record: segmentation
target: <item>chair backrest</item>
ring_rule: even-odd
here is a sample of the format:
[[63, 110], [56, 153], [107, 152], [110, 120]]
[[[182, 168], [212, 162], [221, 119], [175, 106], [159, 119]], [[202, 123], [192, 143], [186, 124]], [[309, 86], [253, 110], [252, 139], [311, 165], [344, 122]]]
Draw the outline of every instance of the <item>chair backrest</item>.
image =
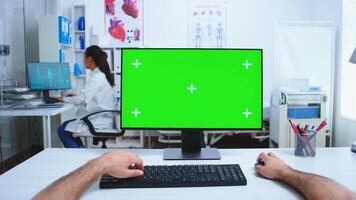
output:
[[121, 115], [121, 113], [116, 113], [114, 119], [114, 129], [117, 129], [120, 133], [121, 129], [121, 125], [120, 127], [121, 123], [120, 125]]

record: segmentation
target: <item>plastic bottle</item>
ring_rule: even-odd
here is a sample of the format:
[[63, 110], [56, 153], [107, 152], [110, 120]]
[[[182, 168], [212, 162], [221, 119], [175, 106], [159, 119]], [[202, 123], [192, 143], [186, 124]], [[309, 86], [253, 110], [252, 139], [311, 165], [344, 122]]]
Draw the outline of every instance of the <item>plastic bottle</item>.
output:
[[85, 41], [83, 36], [79, 36], [80, 48], [81, 49], [85, 49]]
[[82, 74], [82, 72], [81, 71], [78, 63], [75, 63], [74, 65], [74, 69], [73, 72], [74, 70], [74, 75], [78, 77], [78, 76]]
[[79, 17], [77, 23], [78, 23], [77, 27], [78, 25], [78, 31], [84, 31], [85, 29], [85, 20], [84, 16], [80, 16], [82, 17]]
[[86, 17], [82, 16], [82, 29], [84, 32], [85, 28], [85, 18]]
[[79, 17], [77, 21], [77, 30], [80, 31], [81, 31], [81, 17]]

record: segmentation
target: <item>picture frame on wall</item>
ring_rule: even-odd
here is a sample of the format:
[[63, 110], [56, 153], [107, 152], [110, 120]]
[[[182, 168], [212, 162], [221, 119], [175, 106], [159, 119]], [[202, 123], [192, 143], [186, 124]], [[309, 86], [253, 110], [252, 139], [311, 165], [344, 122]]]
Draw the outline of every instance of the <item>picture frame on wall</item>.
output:
[[109, 39], [109, 46], [120, 47], [120, 48], [129, 47], [139, 47], [143, 46], [143, 0], [105, 0], [105, 32]]

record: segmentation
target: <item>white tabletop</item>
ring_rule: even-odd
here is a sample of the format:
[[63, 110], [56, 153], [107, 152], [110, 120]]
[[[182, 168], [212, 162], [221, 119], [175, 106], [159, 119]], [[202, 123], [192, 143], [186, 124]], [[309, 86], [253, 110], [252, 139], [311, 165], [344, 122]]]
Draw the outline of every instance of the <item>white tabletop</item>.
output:
[[24, 117], [41, 116], [54, 116], [58, 114], [69, 110], [75, 107], [71, 104], [64, 104], [62, 107], [58, 108], [44, 108], [26, 109], [16, 109], [12, 110], [10, 109], [6, 109], [0, 110], [0, 116], [20, 116]]
[[[331, 148], [327, 149], [317, 149], [316, 158], [307, 158], [295, 157], [292, 149], [250, 149], [220, 150], [223, 159], [219, 161], [162, 161], [162, 150], [129, 150], [140, 155], [143, 159], [146, 165], [155, 164], [204, 164], [239, 163], [247, 179], [247, 186], [219, 187], [177, 188], [132, 189], [109, 189], [103, 190], [99, 189], [99, 179], [83, 194], [82, 199], [100, 199], [147, 200], [151, 199], [158, 200], [177, 200], [202, 199], [206, 200], [231, 199], [284, 199], [282, 200], [303, 199], [300, 195], [288, 186], [279, 182], [269, 180], [262, 178], [255, 173], [254, 166], [257, 155], [262, 151], [271, 151], [281, 158], [287, 163], [296, 169], [319, 174], [330, 178], [346, 186], [356, 192], [356, 154], [351, 152], [349, 148]], [[75, 149], [47, 149], [4, 174], [0, 178], [0, 199], [28, 199], [33, 196], [43, 188], [52, 182], [83, 164], [88, 160], [98, 156], [107, 151], [113, 150]]]

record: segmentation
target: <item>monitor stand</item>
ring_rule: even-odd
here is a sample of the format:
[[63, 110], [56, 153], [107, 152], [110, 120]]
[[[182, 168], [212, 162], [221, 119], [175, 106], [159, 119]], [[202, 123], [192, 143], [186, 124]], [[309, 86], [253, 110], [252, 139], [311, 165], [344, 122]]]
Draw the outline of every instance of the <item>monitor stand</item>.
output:
[[59, 101], [59, 100], [55, 98], [51, 98], [49, 92], [49, 90], [44, 90], [42, 91], [43, 95], [42, 99], [48, 104], [58, 103]]
[[203, 131], [201, 130], [192, 129], [190, 130], [182, 130], [182, 134], [181, 138], [182, 142], [182, 148], [171, 148], [165, 149], [163, 157], [164, 160], [220, 160], [221, 158], [220, 154], [216, 148], [206, 148], [204, 142], [203, 135]]
[[45, 101], [46, 99], [50, 99], [50, 97], [49, 90], [44, 90], [42, 91], [43, 97], [42, 97]]

